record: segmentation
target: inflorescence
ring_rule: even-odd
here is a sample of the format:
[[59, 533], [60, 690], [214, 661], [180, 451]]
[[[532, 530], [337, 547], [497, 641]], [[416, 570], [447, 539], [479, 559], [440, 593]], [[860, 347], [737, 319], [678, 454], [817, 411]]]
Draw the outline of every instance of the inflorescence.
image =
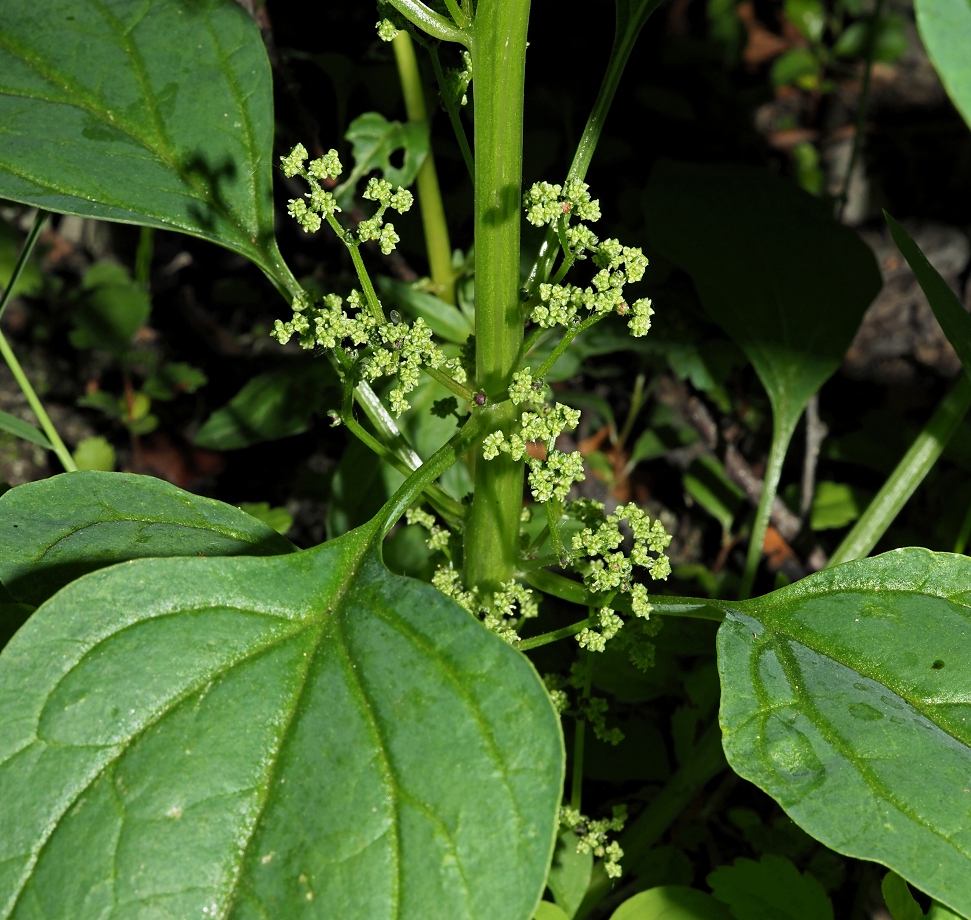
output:
[[[302, 292], [293, 299], [291, 321], [277, 320], [271, 335], [284, 345], [295, 335], [303, 348], [340, 349], [363, 380], [371, 382], [383, 377], [397, 377], [398, 384], [389, 394], [390, 408], [399, 416], [410, 407], [406, 397], [419, 383], [421, 366], [447, 369], [460, 384], [465, 381], [465, 373], [458, 358], [449, 360], [432, 340], [432, 331], [420, 317], [410, 325], [397, 317], [387, 322], [378, 301], [369, 302], [366, 295], [354, 290], [344, 299], [335, 294], [328, 294], [318, 301], [307, 292]], [[363, 194], [364, 199], [378, 204], [375, 214], [359, 223], [356, 237], [344, 232], [333, 216], [339, 211], [335, 196], [321, 186], [322, 181], [338, 179], [343, 169], [335, 149], [309, 163], [306, 148], [299, 143], [287, 157], [281, 157], [281, 166], [286, 177], [300, 176], [308, 182], [311, 191], [288, 203], [288, 211], [306, 232], [315, 233], [326, 219], [349, 248], [356, 248], [359, 242], [377, 241], [384, 255], [393, 251], [399, 239], [393, 224], [385, 222], [385, 214], [390, 209], [402, 214], [410, 209], [414, 200], [411, 192], [401, 187], [395, 188], [386, 179], [370, 178]]]
[[[642, 337], [649, 332], [653, 310], [650, 298], [642, 298], [628, 304], [623, 287], [643, 279], [648, 262], [640, 248], [623, 246], [617, 239], [600, 240], [586, 224], [600, 219], [599, 201], [591, 199], [586, 183], [572, 179], [563, 186], [542, 182], [534, 184], [526, 193], [525, 208], [527, 221], [538, 227], [552, 225], [556, 228], [564, 254], [563, 266], [551, 282], [539, 285], [539, 303], [532, 309], [531, 320], [541, 327], [570, 326], [589, 318], [615, 313], [628, 318], [628, 327], [633, 337]], [[582, 261], [590, 257], [598, 270], [585, 288], [559, 282], [575, 261]], [[571, 226], [573, 217], [582, 222]]]

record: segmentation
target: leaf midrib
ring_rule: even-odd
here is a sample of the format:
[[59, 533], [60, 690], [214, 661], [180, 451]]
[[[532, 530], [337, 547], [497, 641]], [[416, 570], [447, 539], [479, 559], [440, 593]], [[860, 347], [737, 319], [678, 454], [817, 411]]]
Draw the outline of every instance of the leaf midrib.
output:
[[[155, 149], [130, 121], [119, 114], [117, 121], [113, 114], [99, 106], [99, 100], [61, 72], [45, 66], [40, 56], [16, 43], [0, 32], [0, 47], [27, 66], [50, 85], [63, 91], [70, 101], [61, 100], [60, 104], [72, 105], [99, 120], [105, 125], [126, 135], [164, 164], [190, 192], [189, 197], [208, 205], [236, 230], [245, 247], [250, 243], [253, 234], [246, 229], [234, 213], [228, 212], [207, 190], [204, 183], [193, 182], [191, 176], [180, 167], [164, 133], [157, 135], [156, 140], [163, 149]], [[137, 81], [147, 107], [159, 118], [155, 99], [140, 79]], [[260, 162], [253, 149], [251, 130], [248, 130], [246, 148], [254, 164]], [[36, 185], [70, 195], [51, 184], [31, 178]], [[19, 97], [23, 95], [0, 86], [0, 95]], [[238, 105], [239, 93], [234, 80], [228, 80]], [[249, 129], [248, 113], [243, 106], [240, 113]], [[258, 216], [259, 208], [257, 202], [250, 200], [253, 212]], [[216, 43], [216, 50], [223, 61], [222, 47]], [[262, 231], [262, 223], [257, 216], [256, 225]], [[5, 171], [18, 174], [5, 165]]]

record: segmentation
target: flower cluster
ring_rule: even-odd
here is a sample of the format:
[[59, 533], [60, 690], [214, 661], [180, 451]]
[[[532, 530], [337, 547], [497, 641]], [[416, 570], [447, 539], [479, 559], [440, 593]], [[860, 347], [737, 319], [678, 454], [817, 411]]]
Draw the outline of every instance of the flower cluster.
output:
[[[322, 157], [308, 161], [307, 149], [301, 144], [297, 144], [288, 156], [280, 158], [282, 171], [289, 178], [299, 175], [309, 183], [310, 191], [301, 198], [291, 199], [288, 203], [288, 212], [308, 234], [320, 229], [322, 221], [331, 219], [339, 210], [335, 196], [320, 185], [323, 180], [335, 180], [341, 175], [343, 168], [336, 151], [332, 149]], [[389, 207], [402, 215], [410, 209], [414, 201], [412, 193], [400, 187], [396, 189], [385, 179], [371, 178], [363, 195], [364, 199], [378, 203], [378, 210], [371, 218], [361, 221], [356, 230], [359, 242], [377, 240], [384, 255], [391, 254], [400, 238], [391, 223], [385, 224], [384, 217]]]
[[416, 507], [406, 510], [406, 520], [408, 524], [417, 524], [427, 530], [429, 534], [426, 542], [430, 550], [445, 552], [448, 548], [450, 533], [448, 529], [440, 527], [437, 523], [434, 516], [420, 508]]
[[591, 820], [572, 807], [562, 805], [559, 816], [561, 826], [572, 831], [578, 838], [577, 853], [591, 853], [604, 860], [604, 869], [609, 878], [619, 878], [622, 874], [620, 860], [623, 856], [623, 851], [616, 841], [608, 842], [608, 834], [622, 830], [626, 822], [627, 816], [626, 806], [614, 806], [613, 817], [609, 819]]
[[[648, 619], [652, 610], [646, 587], [633, 580], [634, 566], [645, 568], [654, 580], [665, 580], [670, 573], [670, 562], [664, 552], [672, 540], [660, 520], [653, 520], [634, 503], [619, 506], [613, 514], [605, 515], [602, 503], [589, 500], [577, 500], [566, 508], [567, 514], [585, 525], [573, 536], [569, 564], [583, 575], [583, 581], [591, 592], [612, 597], [617, 593], [630, 594], [632, 610], [637, 617]], [[624, 624], [620, 616], [606, 604], [595, 613], [596, 623], [583, 629], [576, 637], [580, 646], [591, 651], [603, 651], [607, 642], [617, 634]], [[629, 554], [621, 550], [626, 538], [620, 526], [625, 523], [633, 538], [633, 545]]]
[[390, 407], [399, 416], [411, 407], [405, 396], [415, 389], [419, 381], [421, 367], [448, 368], [457, 379], [464, 380], [464, 373], [457, 358], [449, 360], [433, 342], [431, 329], [420, 317], [410, 325], [404, 322], [381, 322], [368, 307], [362, 294], [353, 290], [345, 302], [351, 313], [344, 309], [345, 301], [336, 294], [326, 295], [317, 303], [305, 291], [293, 300], [293, 317], [288, 323], [278, 319], [271, 334], [280, 344], [286, 344], [295, 334], [303, 348], [310, 349], [318, 345], [327, 349], [342, 348], [362, 378], [371, 381], [384, 377], [397, 376], [398, 384], [389, 395]]
[[533, 307], [531, 320], [543, 328], [574, 325], [588, 317], [603, 316], [611, 312], [628, 317], [628, 327], [634, 337], [642, 337], [649, 332], [653, 310], [650, 298], [642, 298], [629, 305], [625, 297], [624, 287], [643, 278], [648, 262], [640, 248], [623, 246], [617, 239], [599, 240], [590, 228], [582, 224], [570, 225], [571, 218], [594, 223], [600, 216], [599, 202], [591, 199], [586, 183], [571, 180], [562, 187], [544, 182], [534, 184], [525, 195], [526, 218], [537, 227], [555, 223], [564, 245], [564, 267], [568, 269], [574, 262], [591, 258], [598, 270], [588, 286], [582, 287], [570, 284], [544, 283], [539, 286], [539, 303]]
[[[507, 394], [515, 405], [527, 404], [531, 407], [521, 413], [518, 429], [507, 436], [501, 430], [489, 434], [483, 441], [483, 459], [490, 460], [505, 452], [514, 460], [525, 460], [529, 468], [528, 481], [535, 501], [542, 503], [552, 500], [564, 501], [573, 483], [584, 479], [583, 462], [579, 452], [565, 453], [555, 448], [555, 441], [562, 432], [576, 429], [581, 412], [559, 403], [551, 406], [545, 402], [543, 385], [532, 378], [530, 367], [514, 375]], [[531, 442], [539, 442], [545, 450], [545, 459], [529, 452], [528, 447]]]
[[519, 641], [518, 630], [524, 620], [539, 616], [538, 604], [531, 590], [513, 579], [505, 583], [488, 598], [483, 598], [478, 589], [466, 590], [462, 584], [460, 574], [450, 566], [443, 566], [438, 568], [432, 578], [432, 584], [444, 594], [450, 597], [471, 614], [482, 621], [487, 628], [512, 645]]

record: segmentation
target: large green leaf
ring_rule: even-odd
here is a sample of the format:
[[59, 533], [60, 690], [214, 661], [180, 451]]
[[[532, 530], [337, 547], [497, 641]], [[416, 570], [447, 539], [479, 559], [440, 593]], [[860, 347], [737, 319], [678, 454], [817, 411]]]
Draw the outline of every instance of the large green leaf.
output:
[[381, 562], [376, 527], [370, 525], [315, 549], [273, 558], [151, 559], [105, 569], [74, 582], [37, 610], [0, 656], [0, 906], [3, 917], [17, 918], [120, 917], [363, 920], [527, 920], [538, 903], [552, 849], [563, 774], [563, 750], [558, 718], [530, 662], [428, 584], [390, 574]]
[[964, 915], [971, 915], [971, 692], [971, 558], [910, 548], [835, 567], [729, 612], [717, 638], [723, 692], [721, 714], [725, 751], [732, 768], [773, 796], [799, 825], [837, 852], [882, 863], [925, 892]]
[[238, 4], [222, 0], [7, 0], [0, 5], [0, 196], [65, 213], [181, 230], [220, 243], [246, 256], [277, 278], [284, 272], [273, 236], [270, 165], [273, 130], [271, 72], [257, 26]]
[[968, 53], [968, 48], [971, 43], [971, 4], [966, 0], [914, 0], [918, 28], [927, 52], [951, 98], [967, 123], [971, 126], [971, 57]]
[[651, 174], [645, 200], [649, 232], [656, 249], [690, 274], [706, 312], [732, 337], [752, 363], [770, 397], [778, 422], [794, 425], [810, 398], [839, 366], [867, 307], [881, 288], [881, 277], [873, 254], [853, 231], [835, 222], [821, 202], [767, 171], [743, 166], [703, 166], [661, 161]]
[[13, 488], [0, 497], [0, 580], [17, 601], [38, 605], [71, 581], [96, 569], [135, 558], [180, 556], [271, 555], [291, 553], [295, 547], [266, 524], [232, 506], [180, 490], [172, 484], [147, 476], [81, 470]]

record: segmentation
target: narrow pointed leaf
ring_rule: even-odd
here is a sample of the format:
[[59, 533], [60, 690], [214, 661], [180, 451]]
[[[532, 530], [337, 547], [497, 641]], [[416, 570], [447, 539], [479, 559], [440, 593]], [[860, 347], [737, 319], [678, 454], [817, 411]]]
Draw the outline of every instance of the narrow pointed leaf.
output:
[[36, 427], [4, 411], [0, 411], [0, 429], [28, 441], [48, 449], [52, 449], [49, 439]]
[[768, 792], [804, 830], [840, 853], [882, 863], [931, 896], [964, 915], [971, 915], [971, 660], [971, 558], [910, 548], [843, 565], [811, 576], [787, 588], [729, 610], [718, 636], [719, 665], [723, 690], [721, 713], [725, 752], [733, 769]]
[[[884, 212], [895, 244], [906, 259], [928, 301], [941, 328], [960, 359], [967, 374], [971, 377], [971, 318], [939, 272], [933, 267], [914, 240], [896, 220]], [[971, 20], [971, 5], [969, 5], [969, 20]]]
[[527, 920], [539, 899], [552, 849], [564, 766], [559, 723], [542, 683], [528, 661], [429, 585], [390, 574], [382, 564], [372, 525], [315, 549], [275, 558], [151, 559], [96, 572], [68, 586], [35, 613], [0, 656], [0, 915], [12, 918], [151, 917], [306, 918], [353, 920]]
[[277, 276], [283, 271], [273, 235], [270, 160], [273, 131], [271, 74], [256, 23], [237, 4], [220, 0], [144, 0], [138, 4], [113, 0], [8, 0], [0, 5], [0, 196], [55, 211], [180, 230], [228, 246]]
[[39, 605], [72, 580], [97, 569], [136, 558], [178, 556], [275, 555], [293, 552], [294, 546], [265, 523], [232, 506], [192, 494], [154, 477], [80, 470], [13, 488], [0, 497], [0, 580], [17, 601]]

